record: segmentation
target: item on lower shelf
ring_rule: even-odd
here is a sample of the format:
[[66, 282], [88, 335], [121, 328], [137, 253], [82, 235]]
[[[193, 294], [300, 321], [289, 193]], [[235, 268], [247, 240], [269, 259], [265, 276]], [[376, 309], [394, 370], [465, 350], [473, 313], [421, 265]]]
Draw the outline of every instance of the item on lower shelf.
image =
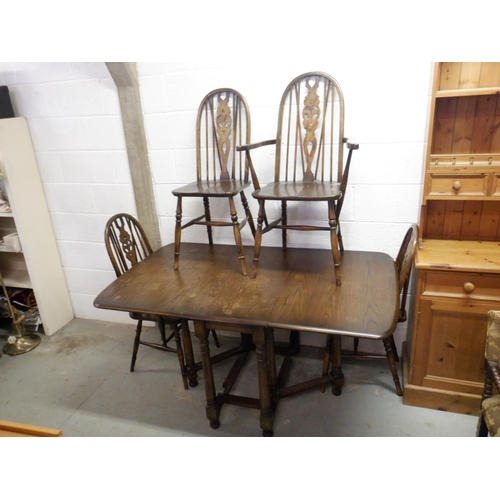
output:
[[[20, 319], [20, 324], [23, 326], [37, 332], [39, 327], [42, 323], [40, 314], [33, 291], [30, 289], [22, 289], [10, 287], [6, 287], [11, 307], [15, 310]], [[0, 290], [0, 318], [10, 318], [11, 316], [9, 305], [4, 293]]]
[[19, 238], [17, 233], [10, 233], [12, 234], [5, 235], [3, 238], [3, 242], [7, 251], [14, 252], [19, 252], [21, 251], [21, 247]]
[[30, 330], [37, 331], [42, 322], [38, 308], [34, 310], [26, 311], [23, 315], [22, 324]]
[[30, 309], [37, 308], [37, 305], [33, 290], [31, 289], [24, 289], [8, 287], [7, 289], [11, 303], [22, 310], [26, 310]]
[[4, 181], [1, 172], [0, 174], [0, 213], [8, 213], [12, 211], [10, 205], [6, 192]]
[[8, 202], [1, 198], [0, 199], [0, 213], [9, 213], [12, 211], [10, 206]]
[[[24, 334], [24, 325], [22, 325], [24, 314], [12, 306], [7, 288], [6, 287], [2, 276], [0, 273], [0, 280], [3, 293], [3, 298], [6, 303], [10, 313], [10, 317], [14, 326], [16, 331], [16, 335], [10, 335], [7, 340], [7, 344], [3, 348], [3, 353], [13, 356], [25, 353], [30, 351], [37, 347], [41, 341], [40, 335], [32, 334]], [[25, 296], [30, 297], [29, 293]]]

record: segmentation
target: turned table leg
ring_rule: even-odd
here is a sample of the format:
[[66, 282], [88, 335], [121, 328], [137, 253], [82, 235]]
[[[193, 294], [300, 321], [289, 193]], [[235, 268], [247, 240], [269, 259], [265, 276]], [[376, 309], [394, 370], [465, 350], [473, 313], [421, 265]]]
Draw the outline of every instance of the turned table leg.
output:
[[267, 344], [266, 339], [266, 333], [264, 328], [256, 328], [253, 334], [253, 338], [256, 348], [256, 354], [258, 366], [259, 392], [261, 413], [260, 411], [260, 424], [264, 437], [273, 437], [273, 412], [271, 406], [271, 399], [269, 382], [268, 363], [268, 357], [266, 351]]
[[265, 329], [266, 345], [266, 363], [268, 372], [268, 384], [270, 392], [271, 397], [277, 395], [278, 391], [277, 380], [276, 361], [275, 357], [274, 340], [274, 333], [273, 329]]
[[337, 396], [342, 394], [342, 388], [344, 384], [344, 376], [342, 370], [341, 340], [341, 335], [332, 335], [332, 353], [331, 357], [332, 369], [330, 374], [332, 378], [332, 393]]
[[194, 323], [195, 333], [200, 343], [201, 354], [207, 404], [206, 409], [206, 415], [210, 422], [210, 427], [213, 429], [217, 429], [220, 425], [219, 416], [220, 412], [220, 408], [217, 401], [211, 361], [210, 356], [209, 342], [208, 341], [209, 331], [203, 321], [195, 320]]

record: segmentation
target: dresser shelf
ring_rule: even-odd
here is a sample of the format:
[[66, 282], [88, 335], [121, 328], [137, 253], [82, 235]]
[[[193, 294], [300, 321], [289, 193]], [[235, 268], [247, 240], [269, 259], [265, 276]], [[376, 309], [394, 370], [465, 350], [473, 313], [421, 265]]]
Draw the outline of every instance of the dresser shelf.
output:
[[435, 64], [420, 224], [420, 238], [415, 263], [417, 273], [413, 321], [406, 344], [404, 404], [477, 415], [484, 382], [484, 351], [488, 310], [500, 308], [500, 63], [453, 63]]
[[12, 213], [0, 212], [0, 238], [12, 233], [18, 233], [21, 251], [7, 251], [5, 247], [0, 250], [0, 270], [6, 286], [11, 287], [32, 289], [34, 293], [41, 318], [45, 335], [51, 335], [64, 326], [74, 317], [73, 311], [47, 206], [27, 123], [24, 118], [0, 118], [0, 171], [8, 200], [12, 209]]

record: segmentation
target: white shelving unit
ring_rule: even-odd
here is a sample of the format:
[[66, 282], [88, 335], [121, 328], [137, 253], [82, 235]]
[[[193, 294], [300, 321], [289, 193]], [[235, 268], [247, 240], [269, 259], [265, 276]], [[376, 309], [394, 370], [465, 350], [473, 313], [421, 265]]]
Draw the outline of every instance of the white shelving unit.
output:
[[6, 286], [33, 289], [43, 325], [43, 330], [46, 335], [51, 335], [71, 321], [74, 315], [57, 247], [27, 123], [24, 118], [0, 119], [0, 168], [12, 213], [0, 212], [0, 239], [8, 234], [17, 233], [20, 241], [21, 251], [10, 251], [4, 246], [0, 246], [0, 269]]

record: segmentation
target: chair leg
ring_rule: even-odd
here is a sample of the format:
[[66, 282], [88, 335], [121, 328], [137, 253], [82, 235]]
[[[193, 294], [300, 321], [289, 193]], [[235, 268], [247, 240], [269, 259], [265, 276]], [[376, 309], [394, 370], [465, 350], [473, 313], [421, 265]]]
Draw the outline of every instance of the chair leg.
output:
[[165, 327], [165, 323], [162, 317], [160, 315], [157, 320], [158, 327], [160, 331], [160, 333], [162, 344], [165, 347], [167, 347], [167, 341]]
[[181, 320], [181, 331], [182, 341], [184, 348], [185, 362], [187, 374], [188, 379], [190, 387], [195, 387], [198, 385], [196, 364], [194, 359], [194, 355], [192, 346], [191, 337], [187, 320]]
[[257, 274], [260, 254], [261, 242], [262, 242], [263, 224], [265, 216], [265, 200], [259, 200], [259, 212], [257, 222], [257, 226], [254, 245], [254, 254], [253, 263], [252, 278], [255, 278]]
[[249, 206], [246, 196], [243, 191], [240, 194], [242, 203], [251, 231], [254, 238], [255, 240], [255, 234], [256, 232], [255, 225]]
[[390, 339], [384, 339], [383, 342], [386, 352], [389, 365], [391, 371], [398, 396], [402, 396], [403, 392], [400, 383], [394, 353], [392, 349], [392, 344]]
[[359, 346], [359, 339], [358, 337], [354, 337], [353, 340], [353, 351], [354, 355], [357, 355]]
[[[205, 213], [205, 221], [208, 223], [212, 222], [211, 221], [210, 203], [208, 197], [203, 197], [203, 201]], [[207, 232], [209, 244], [213, 246], [213, 243], [212, 228], [210, 224], [207, 224], [206, 229], [207, 227]]]
[[231, 217], [233, 228], [234, 237], [238, 253], [239, 260], [242, 274], [246, 277], [247, 273], [243, 248], [241, 234], [239, 226], [237, 214], [233, 196], [228, 198], [229, 201]]
[[342, 236], [340, 224], [340, 223], [337, 217], [337, 235], [339, 246], [339, 248], [342, 255], [344, 253], [344, 249]]
[[178, 195], [176, 214], [175, 236], [174, 257], [174, 270], [178, 270], [179, 265], [180, 249], [181, 240], [182, 224], [182, 197]]
[[390, 340], [391, 344], [391, 348], [394, 355], [394, 358], [395, 362], [399, 362], [400, 360], [397, 350], [395, 342], [393, 335], [391, 335]]
[[299, 354], [301, 345], [300, 342], [300, 331], [295, 330], [291, 330], [289, 336], [289, 343], [288, 354], [291, 356], [295, 356]]
[[484, 418], [483, 413], [482, 407], [481, 406], [478, 424], [477, 426], [476, 437], [488, 437], [489, 432]]
[[[282, 225], [285, 226], [287, 225], [287, 202], [286, 200], [282, 200], [281, 205], [281, 211]], [[282, 232], [282, 246], [283, 248], [287, 248], [287, 229], [283, 227]]]
[[187, 390], [189, 389], [187, 376], [187, 372], [185, 363], [185, 359], [181, 341], [181, 338], [178, 324], [173, 324], [172, 326], [175, 340], [176, 344], [176, 350], [182, 377], [184, 389]]
[[214, 342], [217, 348], [220, 348], [220, 345], [219, 340], [217, 334], [218, 333], [214, 330], [211, 330], [212, 335], [214, 340]]
[[137, 355], [140, 342], [140, 338], [142, 327], [142, 320], [138, 320], [134, 342], [130, 368], [130, 372], [134, 372]]
[[491, 398], [493, 394], [493, 376], [489, 368], [487, 363], [485, 363], [485, 380], [481, 402], [479, 418], [477, 428], [476, 437], [487, 437], [489, 433], [483, 414], [482, 403], [485, 399]]
[[337, 221], [335, 213], [335, 205], [333, 200], [328, 202], [329, 215], [330, 235], [331, 243], [334, 265], [335, 277], [337, 286], [341, 286], [341, 276], [340, 265], [341, 259], [339, 249], [339, 244], [337, 236]]

